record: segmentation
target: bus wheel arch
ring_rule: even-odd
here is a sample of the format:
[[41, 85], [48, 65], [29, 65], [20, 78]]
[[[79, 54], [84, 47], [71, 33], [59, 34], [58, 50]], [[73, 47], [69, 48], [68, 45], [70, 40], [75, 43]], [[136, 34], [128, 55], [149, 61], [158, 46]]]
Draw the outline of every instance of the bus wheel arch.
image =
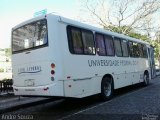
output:
[[101, 95], [100, 93], [102, 100], [107, 101], [105, 100], [109, 100], [113, 97], [114, 85], [114, 80], [112, 76], [113, 75], [107, 74], [103, 76], [101, 83]]
[[149, 74], [148, 70], [145, 70], [144, 73], [143, 78], [144, 82], [143, 80], [143, 85], [145, 86], [149, 85]]

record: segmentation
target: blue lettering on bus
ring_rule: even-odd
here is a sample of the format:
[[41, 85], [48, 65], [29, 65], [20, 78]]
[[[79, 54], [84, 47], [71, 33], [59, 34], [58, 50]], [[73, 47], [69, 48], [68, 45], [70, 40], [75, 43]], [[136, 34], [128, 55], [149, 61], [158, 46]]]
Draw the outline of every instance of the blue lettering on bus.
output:
[[20, 68], [18, 70], [18, 74], [29, 73], [38, 73], [42, 71], [41, 66], [28, 66], [30, 67], [26, 67]]
[[129, 60], [88, 60], [88, 63], [89, 67], [93, 67], [104, 66], [125, 66], [134, 65], [138, 65], [138, 61], [134, 60], [133, 61]]

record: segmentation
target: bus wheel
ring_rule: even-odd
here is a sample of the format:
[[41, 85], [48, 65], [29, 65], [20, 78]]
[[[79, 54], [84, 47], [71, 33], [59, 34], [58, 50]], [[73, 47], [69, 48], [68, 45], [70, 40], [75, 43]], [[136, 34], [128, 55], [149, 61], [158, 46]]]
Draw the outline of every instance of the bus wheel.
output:
[[101, 96], [102, 100], [107, 101], [105, 100], [110, 100], [113, 96], [113, 80], [111, 78], [107, 77], [106, 77], [102, 80], [101, 87]]
[[148, 73], [144, 73], [144, 78], [143, 76], [144, 82], [143, 81], [144, 86], [150, 85], [149, 84], [149, 74]]

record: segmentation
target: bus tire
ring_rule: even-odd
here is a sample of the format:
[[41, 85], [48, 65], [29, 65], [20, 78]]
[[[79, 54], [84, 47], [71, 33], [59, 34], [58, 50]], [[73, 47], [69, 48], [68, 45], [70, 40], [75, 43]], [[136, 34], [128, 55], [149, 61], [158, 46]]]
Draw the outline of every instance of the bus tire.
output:
[[149, 84], [149, 76], [148, 72], [145, 72], [143, 77], [144, 81], [143, 84], [144, 86], [148, 86]]
[[105, 101], [110, 100], [113, 96], [113, 88], [114, 90], [113, 86], [113, 82], [112, 78], [108, 77], [104, 77], [106, 78], [103, 78], [101, 85], [101, 97], [103, 101]]

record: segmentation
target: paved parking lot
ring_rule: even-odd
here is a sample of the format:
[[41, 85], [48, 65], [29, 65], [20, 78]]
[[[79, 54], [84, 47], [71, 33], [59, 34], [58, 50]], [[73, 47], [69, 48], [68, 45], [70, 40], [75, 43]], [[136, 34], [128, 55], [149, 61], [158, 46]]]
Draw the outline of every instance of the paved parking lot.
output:
[[98, 119], [117, 120], [141, 120], [159, 120], [160, 118], [160, 77], [155, 78], [157, 79], [152, 80], [150, 85], [141, 89], [135, 91], [130, 93], [125, 94], [121, 96], [106, 102], [99, 104], [96, 106], [78, 112], [63, 118], [63, 119], [74, 120], [91, 119], [96, 120], [94, 119], [100, 120]]
[[140, 85], [132, 86], [121, 89], [115, 91], [116, 93], [113, 99], [109, 101], [103, 102], [98, 99], [98, 97], [89, 97], [81, 99], [72, 99], [66, 100], [64, 99], [56, 101], [52, 101], [44, 103], [31, 106], [31, 105], [27, 107], [27, 106], [12, 110], [9, 112], [0, 115], [1, 119], [4, 114], [10, 115], [33, 115], [33, 120], [65, 120], [160, 120], [160, 77], [157, 77], [157, 78], [151, 81], [149, 86], [145, 87], [143, 87]]

